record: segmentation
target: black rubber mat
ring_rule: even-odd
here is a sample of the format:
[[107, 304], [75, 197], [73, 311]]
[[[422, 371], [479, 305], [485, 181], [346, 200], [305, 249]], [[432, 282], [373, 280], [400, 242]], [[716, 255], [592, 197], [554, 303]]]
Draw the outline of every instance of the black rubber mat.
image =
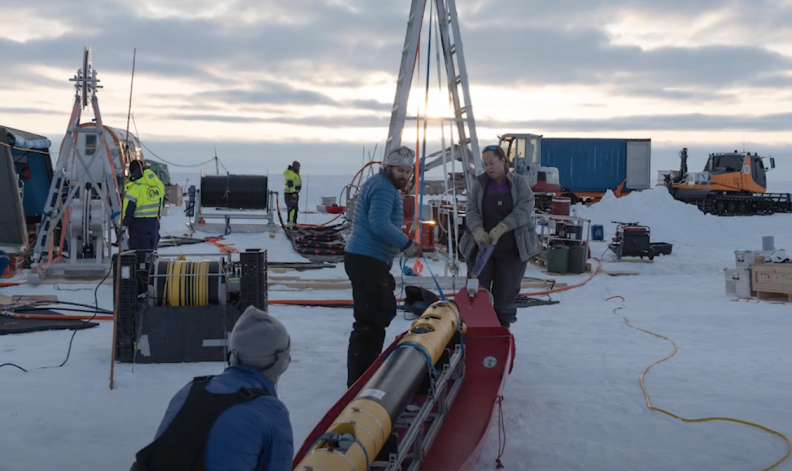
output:
[[[4, 335], [35, 332], [39, 331], [56, 330], [69, 330], [91, 328], [100, 325], [96, 322], [86, 322], [79, 320], [66, 319], [62, 320], [54, 319], [21, 319], [0, 315], [0, 335]], [[63, 314], [53, 311], [37, 311], [36, 314], [59, 315]]]

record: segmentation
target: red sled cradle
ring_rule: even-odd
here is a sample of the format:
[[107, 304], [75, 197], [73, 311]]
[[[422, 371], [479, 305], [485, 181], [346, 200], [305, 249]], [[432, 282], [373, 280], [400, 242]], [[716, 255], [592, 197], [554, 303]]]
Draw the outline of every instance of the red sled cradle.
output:
[[501, 326], [494, 311], [488, 291], [480, 290], [471, 300], [464, 287], [452, 301], [440, 300], [428, 307], [422, 315], [382, 353], [380, 357], [328, 412], [308, 436], [294, 459], [294, 471], [394, 471], [398, 470], [449, 471], [473, 470], [478, 463], [495, 408], [501, 398], [507, 375], [512, 372], [515, 350], [514, 337], [508, 329]]

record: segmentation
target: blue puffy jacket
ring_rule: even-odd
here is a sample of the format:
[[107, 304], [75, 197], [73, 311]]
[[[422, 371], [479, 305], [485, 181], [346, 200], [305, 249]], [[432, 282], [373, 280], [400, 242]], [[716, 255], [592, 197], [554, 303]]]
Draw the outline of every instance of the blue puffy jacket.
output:
[[[285, 406], [277, 397], [273, 383], [256, 370], [245, 366], [234, 366], [226, 369], [223, 373], [212, 378], [208, 384], [207, 391], [219, 394], [234, 393], [242, 387], [267, 389], [269, 396], [261, 396], [247, 402], [233, 406], [220, 415], [211, 429], [207, 442], [205, 460], [206, 470], [241, 471], [288, 471], [292, 470], [293, 454], [293, 434], [288, 411]], [[184, 403], [192, 385], [192, 381], [175, 395], [171, 401], [156, 435], [157, 438], [165, 431]]]
[[345, 252], [372, 257], [390, 264], [400, 251], [407, 247], [410, 241], [407, 235], [403, 233], [401, 228], [404, 220], [402, 195], [382, 168], [377, 175], [368, 179], [362, 186], [355, 206], [355, 210], [352, 234], [345, 247]]

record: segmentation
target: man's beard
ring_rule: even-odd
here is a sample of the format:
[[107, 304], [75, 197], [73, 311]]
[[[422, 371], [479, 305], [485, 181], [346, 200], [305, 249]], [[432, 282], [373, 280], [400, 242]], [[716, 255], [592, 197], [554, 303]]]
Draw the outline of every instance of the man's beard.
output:
[[388, 175], [392, 183], [400, 190], [402, 190], [406, 188], [409, 182], [409, 179], [405, 178], [403, 179], [399, 179], [395, 177], [393, 173], [389, 172], [388, 171]]

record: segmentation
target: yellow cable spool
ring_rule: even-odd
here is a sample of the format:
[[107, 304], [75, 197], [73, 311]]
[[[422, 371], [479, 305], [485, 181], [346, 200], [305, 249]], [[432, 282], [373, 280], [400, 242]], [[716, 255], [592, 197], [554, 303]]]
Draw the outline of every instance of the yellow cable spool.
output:
[[[164, 282], [156, 283], [156, 286], [161, 288], [159, 299], [163, 306], [203, 306], [220, 303], [223, 296], [221, 292], [222, 286], [223, 268], [219, 262], [210, 260], [190, 261], [182, 256], [174, 260], [160, 261], [158, 268], [160, 273], [164, 271], [165, 278]], [[213, 292], [210, 288], [211, 283], [218, 283], [217, 289]]]

